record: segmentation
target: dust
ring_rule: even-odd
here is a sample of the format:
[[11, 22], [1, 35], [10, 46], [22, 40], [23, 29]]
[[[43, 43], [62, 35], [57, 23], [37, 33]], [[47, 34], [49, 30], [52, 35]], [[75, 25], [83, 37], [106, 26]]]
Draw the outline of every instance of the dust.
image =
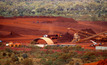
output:
[[48, 27], [49, 33], [47, 34], [52, 35], [54, 34], [53, 26], [55, 25], [49, 25], [49, 29]]

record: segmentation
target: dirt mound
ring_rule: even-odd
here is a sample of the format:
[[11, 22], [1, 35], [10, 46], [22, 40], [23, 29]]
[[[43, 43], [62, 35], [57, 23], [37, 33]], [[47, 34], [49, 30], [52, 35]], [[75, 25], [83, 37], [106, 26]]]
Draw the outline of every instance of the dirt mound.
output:
[[77, 21], [73, 20], [75, 19], [69, 18], [59, 17], [58, 16], [56, 21], [59, 22], [68, 22], [77, 23]]
[[[6, 31], [10, 32], [10, 31], [14, 32], [18, 34], [31, 35], [41, 35], [49, 33], [48, 32], [48, 30], [39, 30], [39, 28], [37, 29], [36, 27], [31, 29], [30, 27], [28, 28], [22, 27], [12, 26], [2, 25], [2, 28], [0, 30], [2, 31]], [[28, 26], [27, 24], [26, 27]], [[23, 23], [23, 25], [24, 25], [24, 24]], [[19, 26], [20, 26], [20, 25], [19, 24]], [[30, 24], [30, 26], [31, 26], [31, 25]]]
[[[89, 32], [87, 33], [78, 32], [81, 33], [78, 35], [82, 38], [85, 38], [87, 36], [88, 37], [93, 35], [96, 34], [91, 28], [87, 29], [81, 29], [81, 31], [85, 32]], [[88, 35], [88, 33], [89, 33], [89, 34]]]
[[103, 59], [105, 60], [101, 60], [97, 62], [89, 63], [83, 64], [86, 65], [107, 65], [107, 59]]
[[88, 29], [81, 29], [81, 31], [85, 31], [92, 34], [97, 34], [90, 28]]
[[6, 31], [0, 31], [0, 38], [1, 38], [10, 34], [10, 32]]
[[62, 34], [62, 37], [58, 38], [58, 42], [62, 42], [60, 43], [67, 42], [71, 42], [73, 38], [73, 35], [72, 35], [67, 32], [67, 34], [66, 32], [63, 36]]
[[105, 60], [100, 60], [97, 65], [107, 65], [107, 59], [103, 59]]
[[4, 38], [11, 38], [16, 37], [20, 37], [22, 35], [18, 35], [20, 34], [14, 32], [10, 32], [10, 34], [5, 36], [1, 36]]

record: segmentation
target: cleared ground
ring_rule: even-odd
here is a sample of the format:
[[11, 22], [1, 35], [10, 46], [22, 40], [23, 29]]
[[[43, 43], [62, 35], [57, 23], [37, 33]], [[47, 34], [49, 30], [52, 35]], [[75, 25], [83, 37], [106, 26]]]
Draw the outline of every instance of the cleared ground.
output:
[[[19, 42], [28, 44], [34, 39], [42, 36], [46, 34], [54, 34], [58, 33], [65, 34], [67, 31], [68, 33], [67, 27], [68, 28], [74, 28], [79, 30], [84, 29], [91, 29], [95, 31], [97, 33], [104, 32], [102, 31], [107, 31], [107, 22], [95, 21], [97, 22], [87, 21], [75, 21], [75, 20], [71, 18], [55, 17], [19, 17], [15, 18], [0, 18], [0, 40], [4, 41], [5, 42], [13, 41], [14, 42]], [[79, 44], [84, 46], [82, 47], [84, 47], [86, 43], [80, 43]], [[71, 31], [70, 31], [69, 32], [71, 34], [75, 33]], [[65, 44], [69, 43], [67, 42], [65, 43], [63, 44]], [[91, 42], [90, 44], [92, 44]]]

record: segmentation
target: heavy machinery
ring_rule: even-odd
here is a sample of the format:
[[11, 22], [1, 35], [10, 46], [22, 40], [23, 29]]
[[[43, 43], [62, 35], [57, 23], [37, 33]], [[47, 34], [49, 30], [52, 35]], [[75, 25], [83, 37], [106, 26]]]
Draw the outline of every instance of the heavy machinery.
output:
[[45, 37], [49, 38], [55, 43], [59, 42], [57, 40], [61, 37], [63, 36], [60, 34], [46, 35], [47, 34], [43, 35], [43, 37]]
[[6, 46], [11, 47], [19, 47], [23, 45], [20, 43], [16, 43], [10, 42], [6, 44]]
[[51, 39], [58, 39], [58, 38], [63, 36], [60, 34], [56, 34], [52, 35], [45, 35], [42, 37], [47, 37]]
[[106, 35], [107, 31], [105, 31], [100, 33], [99, 33], [85, 38], [78, 41], [76, 42], [80, 42], [85, 41], [91, 39], [96, 40], [94, 41], [106, 42], [107, 42], [107, 33]]
[[[107, 31], [102, 32], [97, 34], [95, 33], [91, 33], [87, 31], [78, 30], [73, 28], [67, 28], [70, 30], [74, 32], [75, 33], [79, 33], [77, 34], [81, 37], [80, 38], [78, 41], [76, 38], [76, 41], [75, 41], [75, 37], [72, 41], [73, 42], [78, 42], [77, 43], [89, 40], [93, 40], [101, 42], [107, 42]], [[82, 37], [83, 37], [83, 38], [82, 39]]]

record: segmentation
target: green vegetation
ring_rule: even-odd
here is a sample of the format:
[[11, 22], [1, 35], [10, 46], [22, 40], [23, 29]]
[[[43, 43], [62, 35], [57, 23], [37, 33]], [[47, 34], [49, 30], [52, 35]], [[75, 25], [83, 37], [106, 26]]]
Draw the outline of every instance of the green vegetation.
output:
[[107, 5], [105, 4], [107, 4], [106, 0], [0, 0], [0, 16], [10, 17], [15, 16], [56, 16], [71, 17], [77, 20], [81, 20], [94, 21], [107, 21], [106, 18], [106, 9]]
[[84, 49], [79, 46], [72, 46], [66, 47], [68, 46], [62, 47], [60, 47], [54, 46], [56, 48], [52, 48], [54, 47], [52, 46], [48, 46], [44, 49], [43, 49], [39, 47], [34, 46], [30, 46], [28, 47], [33, 49], [30, 51], [12, 51], [11, 49], [7, 48], [4, 50], [0, 50], [0, 64], [3, 65], [83, 65], [85, 63], [93, 62], [98, 61], [102, 59], [103, 59], [107, 58], [107, 55], [105, 54], [98, 54], [98, 52], [101, 52], [102, 53], [106, 51], [97, 51]]

